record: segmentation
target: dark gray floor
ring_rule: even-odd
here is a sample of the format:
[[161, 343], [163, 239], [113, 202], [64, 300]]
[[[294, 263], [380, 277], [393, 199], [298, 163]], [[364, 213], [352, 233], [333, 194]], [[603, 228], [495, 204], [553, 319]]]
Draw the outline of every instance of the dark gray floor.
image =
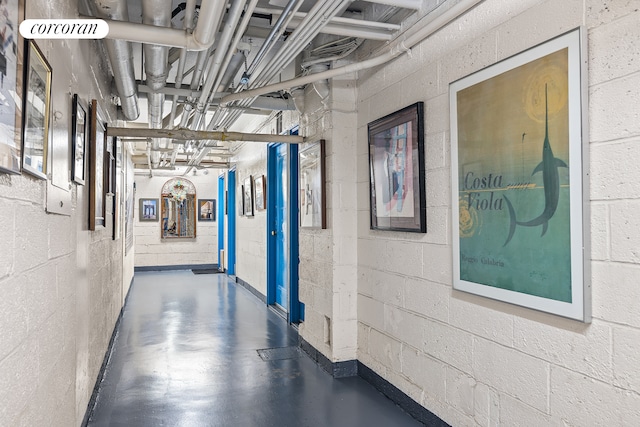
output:
[[[221, 274], [195, 275], [190, 271], [137, 272], [122, 320], [88, 426], [185, 426], [279, 426], [418, 426], [422, 425], [359, 377], [334, 379], [297, 348], [297, 332], [249, 292]], [[295, 347], [287, 350], [277, 350], [271, 360], [263, 360], [257, 350], [284, 347]]]

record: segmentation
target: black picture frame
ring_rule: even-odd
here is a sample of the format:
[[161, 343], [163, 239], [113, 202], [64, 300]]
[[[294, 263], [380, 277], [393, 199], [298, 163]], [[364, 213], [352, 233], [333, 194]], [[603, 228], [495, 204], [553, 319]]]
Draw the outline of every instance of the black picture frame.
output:
[[209, 221], [213, 222], [216, 221], [216, 199], [198, 199], [198, 221]]
[[71, 128], [72, 154], [72, 178], [74, 182], [80, 185], [84, 185], [86, 177], [86, 154], [87, 115], [86, 110], [79, 98], [78, 94], [74, 94], [72, 100], [72, 124]]
[[369, 161], [370, 179], [370, 229], [383, 230], [426, 233], [426, 209], [424, 135], [424, 102], [418, 102], [400, 110], [369, 123], [368, 128]]
[[254, 207], [253, 184], [253, 179], [251, 175], [244, 179], [244, 185], [242, 186], [243, 194], [243, 212], [244, 216], [254, 216]]

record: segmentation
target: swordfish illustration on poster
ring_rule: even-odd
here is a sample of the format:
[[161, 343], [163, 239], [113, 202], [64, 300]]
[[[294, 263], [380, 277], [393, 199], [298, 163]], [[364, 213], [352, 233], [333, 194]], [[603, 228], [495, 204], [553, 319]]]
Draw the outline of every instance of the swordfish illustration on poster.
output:
[[[454, 237], [454, 286], [458, 289], [505, 301], [581, 319], [583, 312], [568, 314], [565, 308], [576, 302], [576, 286], [582, 287], [582, 277], [574, 277], [581, 272], [581, 236], [572, 235], [572, 222], [583, 220], [572, 216], [572, 203], [581, 203], [581, 157], [572, 157], [572, 126], [571, 109], [575, 107], [569, 95], [572, 83], [570, 47], [566, 46], [537, 55], [530, 61], [521, 60], [514, 66], [502, 66], [501, 72], [493, 72], [481, 77], [472, 75], [452, 84], [452, 126], [455, 130], [452, 134], [452, 162], [455, 174], [453, 184], [457, 187], [455, 212], [460, 226]], [[580, 126], [574, 144], [580, 147]], [[572, 175], [573, 167], [580, 175]], [[576, 237], [580, 246], [576, 252]]]

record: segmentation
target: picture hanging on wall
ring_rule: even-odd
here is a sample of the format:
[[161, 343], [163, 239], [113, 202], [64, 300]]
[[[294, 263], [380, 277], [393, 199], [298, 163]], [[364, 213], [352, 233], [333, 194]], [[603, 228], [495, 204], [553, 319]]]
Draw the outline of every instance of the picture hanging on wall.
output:
[[33, 40], [29, 40], [26, 47], [27, 51], [26, 60], [25, 87], [23, 125], [22, 166], [25, 171], [41, 179], [46, 179], [47, 167], [47, 152], [49, 140], [51, 90], [52, 69], [41, 51]]
[[198, 199], [198, 221], [216, 221], [216, 199]]
[[139, 220], [143, 222], [153, 222], [158, 221], [159, 217], [158, 206], [158, 199], [142, 199], [142, 197], [139, 201]]
[[261, 211], [266, 209], [266, 181], [264, 175], [260, 175], [254, 179], [255, 202], [255, 206], [256, 210]]
[[586, 322], [590, 322], [590, 295], [586, 281], [584, 256], [588, 254], [583, 216], [583, 202], [588, 196], [583, 160], [586, 155], [585, 130], [586, 41], [583, 29], [576, 29], [450, 84], [452, 162], [453, 230], [454, 288], [463, 291]]
[[106, 124], [102, 118], [102, 114], [99, 110], [97, 100], [93, 99], [91, 103], [90, 113], [91, 117], [90, 124], [90, 163], [89, 182], [90, 186], [89, 209], [89, 230], [96, 230], [96, 226], [106, 226], [105, 217], [105, 186], [104, 172], [106, 144]]
[[81, 185], [85, 185], [85, 156], [86, 128], [87, 124], [86, 117], [86, 111], [77, 94], [74, 93], [72, 101], [72, 125], [71, 129], [72, 151], [72, 178], [74, 182]]
[[23, 109], [22, 102], [24, 42], [18, 31], [18, 25], [24, 16], [24, 0], [6, 0], [3, 9], [3, 43], [0, 49], [0, 94], [3, 100], [3, 105], [0, 109], [0, 165], [0, 173], [18, 174], [21, 170], [22, 146], [22, 113]]
[[251, 175], [244, 179], [243, 192], [243, 196], [244, 216], [254, 216], [254, 210], [253, 187], [253, 180]]
[[419, 102], [394, 113], [381, 118], [368, 124], [369, 161], [370, 169], [370, 228], [378, 230], [390, 230], [425, 233], [426, 229], [425, 161], [424, 150], [423, 102]]
[[326, 229], [326, 202], [325, 179], [325, 141], [321, 140], [311, 144], [299, 152], [299, 175], [300, 195], [299, 199], [300, 227], [305, 228], [317, 228]]

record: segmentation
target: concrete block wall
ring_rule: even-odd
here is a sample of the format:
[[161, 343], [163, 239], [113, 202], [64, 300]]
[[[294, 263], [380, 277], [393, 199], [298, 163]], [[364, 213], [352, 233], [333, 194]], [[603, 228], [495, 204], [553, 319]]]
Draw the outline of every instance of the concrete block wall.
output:
[[254, 216], [243, 216], [242, 211], [243, 196], [242, 187], [248, 177], [254, 180], [258, 175], [267, 175], [267, 144], [261, 143], [246, 143], [233, 159], [236, 167], [236, 189], [227, 189], [227, 191], [235, 191], [236, 206], [229, 206], [228, 213], [236, 215], [236, 276], [252, 286], [264, 296], [267, 291], [266, 268], [266, 239], [267, 233], [266, 210], [259, 211], [254, 208]]
[[[160, 212], [158, 212], [159, 220], [154, 222], [148, 221], [140, 221], [139, 208], [139, 200], [145, 198], [156, 198], [160, 204], [162, 187], [173, 176], [156, 176], [151, 177], [138, 175], [135, 177], [136, 187], [134, 225], [135, 253], [135, 266], [158, 266], [216, 264], [218, 260], [218, 184], [219, 170], [212, 169], [206, 175], [200, 171], [195, 175], [191, 174], [184, 178], [193, 183], [196, 189], [196, 199], [216, 199], [216, 221], [196, 221], [196, 239], [161, 239], [161, 227]], [[196, 203], [196, 217], [198, 207]]]
[[[640, 236], [636, 211], [640, 206], [640, 170], [637, 165], [640, 128], [640, 13], [637, 1], [528, 0], [524, 1], [487, 0], [413, 49], [411, 57], [403, 56], [387, 66], [361, 73], [358, 82], [358, 359], [447, 422], [457, 426], [518, 425], [635, 425], [640, 423], [640, 356], [640, 317], [636, 301], [640, 294], [637, 279], [640, 275]], [[455, 291], [452, 282], [451, 213], [448, 83], [581, 25], [588, 30], [589, 142], [590, 168], [591, 252], [593, 323], [585, 324]], [[425, 102], [428, 233], [424, 235], [369, 231], [367, 123], [417, 101]]]
[[[20, 175], [0, 174], [0, 216], [4, 231], [0, 243], [0, 291], [3, 295], [0, 308], [0, 426], [75, 425], [81, 424], [123, 300], [122, 240], [112, 241], [112, 221], [108, 215], [106, 226], [92, 232], [88, 230], [88, 186], [71, 184], [69, 198], [72, 208], [69, 216], [45, 213], [46, 182], [24, 173]], [[70, 132], [65, 124], [71, 120], [71, 95], [76, 92], [86, 105], [92, 99], [97, 99], [109, 117], [115, 118], [115, 108], [109, 103], [110, 83], [106, 54], [97, 42], [72, 40], [58, 41], [38, 40], [38, 45], [51, 65], [53, 81], [52, 109], [62, 114], [52, 133], [54, 146], [70, 146]], [[26, 18], [73, 18], [77, 16], [76, 3], [59, 0], [49, 1], [35, 0], [26, 3]]]

